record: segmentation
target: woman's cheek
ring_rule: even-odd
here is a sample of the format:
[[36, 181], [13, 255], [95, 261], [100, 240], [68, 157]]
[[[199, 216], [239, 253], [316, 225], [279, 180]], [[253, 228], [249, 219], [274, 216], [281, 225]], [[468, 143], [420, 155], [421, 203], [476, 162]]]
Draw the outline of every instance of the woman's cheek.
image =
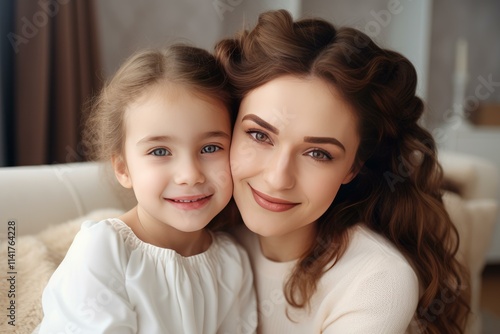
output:
[[313, 178], [309, 177], [309, 182], [307, 185], [309, 189], [309, 193], [313, 194], [317, 201], [321, 203], [325, 206], [325, 210], [333, 201], [337, 194], [341, 184], [341, 178], [336, 175], [332, 172], [328, 173], [316, 173], [316, 177]]
[[246, 168], [250, 166], [255, 162], [258, 157], [257, 151], [254, 143], [239, 140], [235, 140], [232, 145], [230, 159], [231, 170], [233, 177], [240, 174]]

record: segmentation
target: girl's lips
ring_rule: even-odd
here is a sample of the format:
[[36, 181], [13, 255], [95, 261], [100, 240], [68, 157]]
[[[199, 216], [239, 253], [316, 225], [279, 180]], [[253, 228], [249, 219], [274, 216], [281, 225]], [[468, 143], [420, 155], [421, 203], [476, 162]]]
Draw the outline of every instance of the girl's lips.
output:
[[213, 195], [207, 195], [209, 196], [201, 195], [196, 195], [194, 196], [185, 196], [173, 198], [165, 198], [166, 201], [170, 203], [177, 208], [183, 210], [196, 210], [201, 208], [209, 202]]
[[257, 204], [258, 204], [263, 208], [270, 211], [277, 212], [283, 212], [291, 209], [300, 204], [301, 203], [295, 203], [281, 199], [276, 198], [269, 196], [254, 189], [250, 186], [253, 196]]

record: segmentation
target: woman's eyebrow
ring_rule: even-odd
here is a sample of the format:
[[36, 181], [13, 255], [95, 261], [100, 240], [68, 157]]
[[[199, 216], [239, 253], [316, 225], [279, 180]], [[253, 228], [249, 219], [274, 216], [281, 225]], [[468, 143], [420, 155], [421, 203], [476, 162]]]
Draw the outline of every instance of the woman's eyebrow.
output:
[[277, 128], [265, 121], [261, 118], [254, 114], [246, 114], [242, 119], [242, 121], [246, 120], [250, 120], [256, 123], [260, 126], [277, 135], [279, 134], [279, 132], [278, 128]]
[[340, 141], [335, 138], [331, 137], [314, 137], [306, 136], [308, 137], [304, 137], [304, 142], [313, 143], [324, 144], [322, 143], [332, 144], [337, 146], [341, 148], [344, 152], [346, 151], [344, 146]]

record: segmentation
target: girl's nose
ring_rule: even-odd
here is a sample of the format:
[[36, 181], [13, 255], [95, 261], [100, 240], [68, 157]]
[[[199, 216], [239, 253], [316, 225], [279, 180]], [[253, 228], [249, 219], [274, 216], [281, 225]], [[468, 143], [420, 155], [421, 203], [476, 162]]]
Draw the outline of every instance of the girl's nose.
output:
[[176, 166], [177, 170], [174, 178], [174, 182], [179, 185], [183, 184], [192, 186], [198, 184], [205, 182], [205, 176], [201, 168], [199, 161], [195, 159], [186, 157], [181, 160]]

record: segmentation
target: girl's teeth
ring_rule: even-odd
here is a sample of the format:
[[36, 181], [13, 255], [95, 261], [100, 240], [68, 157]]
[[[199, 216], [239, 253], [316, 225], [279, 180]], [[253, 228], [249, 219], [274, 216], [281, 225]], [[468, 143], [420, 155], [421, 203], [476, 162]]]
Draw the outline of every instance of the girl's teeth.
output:
[[184, 203], [194, 202], [198, 200], [199, 199], [195, 199], [193, 200], [175, 200], [173, 201]]

